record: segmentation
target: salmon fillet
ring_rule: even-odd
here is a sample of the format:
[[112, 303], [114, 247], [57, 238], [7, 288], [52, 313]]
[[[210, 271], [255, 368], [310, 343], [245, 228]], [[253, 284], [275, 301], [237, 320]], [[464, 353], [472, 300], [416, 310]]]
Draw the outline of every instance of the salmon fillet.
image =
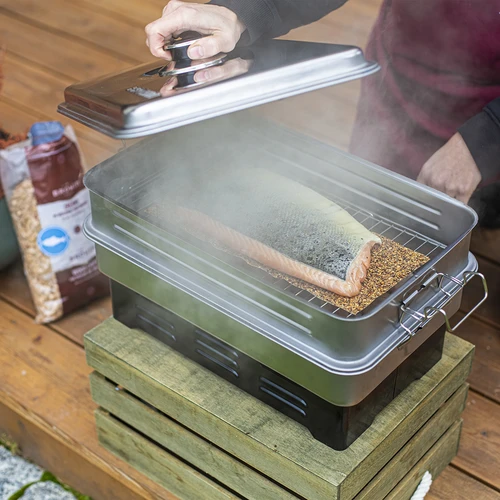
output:
[[204, 239], [213, 239], [233, 251], [244, 255], [264, 265], [345, 297], [353, 297], [359, 293], [370, 264], [372, 247], [381, 243], [380, 238], [369, 231], [337, 204], [301, 184], [266, 170], [256, 169], [239, 169], [204, 182], [203, 187], [193, 194], [174, 210], [177, 222]]

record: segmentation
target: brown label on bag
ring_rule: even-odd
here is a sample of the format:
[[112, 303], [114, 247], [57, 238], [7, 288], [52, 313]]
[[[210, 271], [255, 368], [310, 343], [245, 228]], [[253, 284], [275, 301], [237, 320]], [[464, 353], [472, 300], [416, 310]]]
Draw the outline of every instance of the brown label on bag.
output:
[[77, 146], [64, 136], [59, 141], [52, 143], [39, 145], [28, 149], [26, 155], [38, 205], [63, 200], [68, 200], [84, 188], [83, 181], [83, 171]]
[[96, 259], [94, 257], [89, 263], [59, 272], [56, 275], [61, 295], [64, 314], [66, 314], [77, 309], [93, 299], [107, 295], [109, 292], [109, 280], [99, 272]]

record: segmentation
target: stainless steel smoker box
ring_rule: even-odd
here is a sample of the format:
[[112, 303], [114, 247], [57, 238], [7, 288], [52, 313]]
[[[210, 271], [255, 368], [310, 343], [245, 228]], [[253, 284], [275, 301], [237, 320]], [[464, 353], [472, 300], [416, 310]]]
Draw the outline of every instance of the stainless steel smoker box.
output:
[[[86, 174], [85, 183], [91, 192], [92, 215], [84, 227], [88, 235], [97, 244], [98, 260], [102, 273], [160, 305], [335, 405], [348, 406], [358, 403], [445, 322], [444, 312], [451, 317], [459, 308], [462, 288], [477, 269], [477, 263], [469, 251], [470, 233], [476, 222], [476, 214], [466, 206], [438, 192], [266, 120], [249, 110], [177, 129], [132, 146]], [[270, 279], [268, 275], [193, 238], [174, 234], [145, 212], [149, 206], [163, 199], [165, 185], [178, 169], [210, 168], [209, 163], [228, 163], [236, 168], [256, 164], [284, 173], [338, 202], [369, 228], [429, 255], [429, 262], [358, 315], [353, 316], [322, 302], [305, 292]], [[190, 138], [197, 136], [197, 148], [190, 147]]]
[[[92, 215], [85, 224], [86, 233], [96, 244], [99, 267], [112, 281], [113, 315], [129, 326], [142, 328], [308, 427], [320, 441], [343, 450], [369, 426], [375, 414], [409, 383], [430, 368], [441, 357], [444, 329], [452, 330], [448, 318], [459, 309], [463, 287], [473, 278], [482, 279], [473, 256], [469, 253], [470, 233], [477, 221], [474, 211], [444, 195], [266, 119], [259, 105], [370, 75], [379, 65], [365, 60], [361, 51], [355, 47], [270, 40], [201, 62], [188, 60], [185, 49], [192, 34], [170, 43], [178, 57], [168, 64], [157, 62], [67, 88], [60, 112], [112, 137], [125, 138], [158, 134], [129, 148], [91, 170], [84, 179], [91, 196]], [[292, 178], [338, 203], [369, 229], [429, 256], [430, 261], [355, 316], [250, 265], [177, 228], [150, 210], [163, 201], [183, 175], [193, 179], [222, 166], [233, 169], [260, 166]], [[196, 82], [197, 70], [223, 64], [229, 76], [203, 84]]]

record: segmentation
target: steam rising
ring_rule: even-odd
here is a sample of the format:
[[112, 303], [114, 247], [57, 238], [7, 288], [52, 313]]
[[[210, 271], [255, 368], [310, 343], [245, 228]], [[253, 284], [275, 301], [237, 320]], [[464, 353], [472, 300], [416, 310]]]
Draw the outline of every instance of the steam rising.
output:
[[[170, 195], [176, 199], [176, 204], [206, 215], [232, 229], [268, 246], [295, 260], [345, 280], [349, 267], [363, 246], [371, 237], [370, 233], [362, 229], [357, 222], [338, 206], [322, 196], [300, 184], [266, 170], [254, 167], [240, 168], [229, 167], [203, 174], [203, 182], [198, 182], [197, 191], [191, 184], [185, 194], [176, 189]], [[175, 207], [171, 210], [175, 215]]]
[[[369, 237], [369, 233], [354, 243], [353, 236], [343, 227], [334, 227], [335, 213], [341, 208], [306, 187], [313, 181], [320, 187], [321, 178], [311, 177], [303, 167], [315, 169], [316, 162], [313, 156], [308, 155], [307, 166], [292, 157], [301, 149], [299, 135], [280, 134], [281, 126], [262, 117], [262, 109], [245, 111], [170, 131], [143, 142], [140, 149], [129, 148], [123, 156], [127, 164], [135, 164], [134, 170], [124, 169], [121, 177], [110, 179], [105, 188], [112, 199], [124, 199], [124, 203], [144, 216], [149, 206], [160, 205], [166, 209], [153, 221], [183, 237], [189, 237], [176, 221], [177, 208], [182, 207], [203, 213], [239, 232], [274, 249], [295, 260], [345, 280], [349, 266]], [[328, 215], [316, 206], [302, 206], [298, 190], [303, 190], [317, 196], [320, 207], [323, 199], [333, 214]], [[331, 181], [327, 187], [323, 181], [323, 195], [339, 189]], [[141, 181], [133, 187], [129, 175]], [[298, 184], [286, 180], [300, 176]], [[131, 187], [135, 193], [130, 199]]]

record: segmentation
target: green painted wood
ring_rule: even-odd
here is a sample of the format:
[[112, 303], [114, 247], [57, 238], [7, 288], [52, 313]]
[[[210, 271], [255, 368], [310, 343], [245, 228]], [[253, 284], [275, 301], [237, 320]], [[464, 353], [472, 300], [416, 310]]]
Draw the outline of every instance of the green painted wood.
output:
[[104, 411], [98, 409], [95, 414], [99, 443], [117, 456], [122, 459], [181, 499], [198, 500], [235, 500], [239, 497], [234, 495], [205, 476], [184, 463], [154, 443], [139, 434]]
[[[168, 416], [151, 408], [134, 396], [94, 372], [91, 376], [91, 388], [94, 401], [111, 414], [153, 440], [231, 489], [250, 499], [264, 499], [297, 498], [244, 464], [173, 421]], [[464, 384], [457, 391], [358, 495], [355, 500], [372, 500], [376, 498], [382, 498], [394, 488], [397, 484], [450, 427], [450, 423], [458, 420], [465, 407], [469, 385]]]
[[411, 439], [394, 457], [368, 484], [355, 498], [355, 500], [372, 500], [376, 498], [384, 498], [400, 480], [404, 478], [408, 473], [436, 443], [450, 427], [450, 422], [457, 422], [465, 408], [468, 392], [468, 384], [464, 384]]
[[206, 439], [294, 492], [311, 500], [328, 498], [350, 500], [385, 466], [402, 447], [465, 381], [470, 371], [474, 349], [472, 345], [454, 336], [447, 335], [443, 359], [420, 380], [414, 383], [378, 415], [373, 425], [346, 451], [338, 452], [316, 441], [304, 427], [240, 390], [141, 331], [128, 329], [111, 318], [86, 335], [85, 342], [88, 363], [95, 370]]
[[434, 446], [411, 470], [399, 484], [386, 496], [384, 500], [410, 500], [426, 471], [429, 471], [435, 480], [439, 475], [457, 454], [460, 441], [460, 437], [462, 422], [461, 420], [451, 426], [450, 428]]
[[94, 401], [105, 410], [122, 421], [167, 449], [187, 462], [236, 492], [251, 500], [297, 500], [298, 497], [286, 491], [280, 486], [212, 444], [175, 422], [166, 415], [151, 408], [132, 395], [118, 388], [95, 371], [91, 376], [91, 390]]

